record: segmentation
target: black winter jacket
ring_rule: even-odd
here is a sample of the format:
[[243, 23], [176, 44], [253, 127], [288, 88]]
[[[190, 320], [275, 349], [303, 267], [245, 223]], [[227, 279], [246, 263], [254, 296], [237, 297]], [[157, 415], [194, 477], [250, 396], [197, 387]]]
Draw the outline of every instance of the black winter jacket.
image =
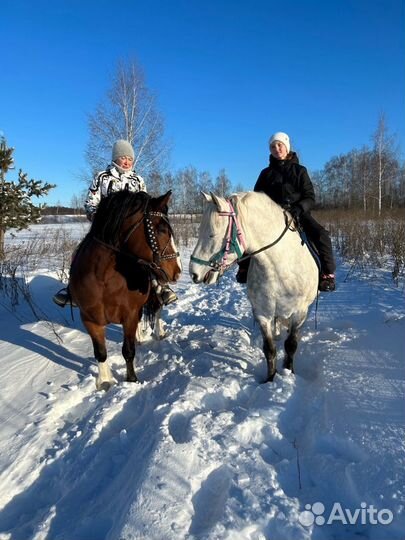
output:
[[310, 179], [306, 168], [300, 164], [297, 156], [295, 152], [291, 152], [290, 157], [285, 160], [278, 160], [270, 155], [270, 166], [262, 170], [254, 187], [254, 191], [259, 192], [264, 192], [277, 203], [283, 207], [294, 206], [298, 206], [302, 212], [309, 212], [315, 204], [315, 197], [313, 185]]

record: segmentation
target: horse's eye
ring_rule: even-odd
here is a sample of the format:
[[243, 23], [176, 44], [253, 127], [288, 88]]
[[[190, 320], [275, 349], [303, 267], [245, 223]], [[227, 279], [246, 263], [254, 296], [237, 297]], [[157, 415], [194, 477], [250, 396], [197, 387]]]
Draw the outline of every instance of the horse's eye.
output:
[[167, 232], [167, 228], [165, 224], [159, 224], [158, 228], [157, 229], [158, 234], [165, 234]]
[[216, 237], [218, 235], [214, 234], [210, 234], [209, 237], [212, 238]]

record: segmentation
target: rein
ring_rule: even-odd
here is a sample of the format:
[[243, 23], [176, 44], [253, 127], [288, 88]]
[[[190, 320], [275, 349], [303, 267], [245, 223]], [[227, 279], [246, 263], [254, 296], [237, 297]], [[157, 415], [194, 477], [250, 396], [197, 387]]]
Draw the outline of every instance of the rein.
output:
[[[211, 267], [222, 274], [230, 268], [236, 263], [250, 258], [276, 245], [283, 237], [289, 229], [293, 221], [293, 217], [289, 220], [285, 210], [284, 213], [286, 225], [282, 232], [276, 240], [246, 255], [242, 255], [246, 249], [246, 245], [244, 236], [238, 220], [236, 211], [231, 202], [227, 200], [230, 208], [229, 212], [219, 211], [220, 216], [228, 217], [229, 221], [225, 241], [225, 246], [208, 260], [200, 259], [192, 255], [191, 260], [199, 264]], [[229, 264], [226, 263], [229, 253], [234, 253], [238, 256], [236, 260]]]
[[288, 217], [286, 213], [284, 212], [285, 219], [286, 223], [284, 230], [282, 232], [276, 240], [249, 254], [238, 259], [236, 260], [239, 262], [243, 261], [272, 247], [278, 243], [283, 237], [286, 233], [287, 231], [290, 227], [293, 221], [292, 217], [290, 221], [288, 221]]

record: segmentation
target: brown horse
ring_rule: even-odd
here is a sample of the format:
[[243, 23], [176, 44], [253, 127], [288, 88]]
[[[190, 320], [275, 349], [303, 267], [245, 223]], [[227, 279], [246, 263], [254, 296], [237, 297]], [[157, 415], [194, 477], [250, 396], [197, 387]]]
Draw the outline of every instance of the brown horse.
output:
[[136, 329], [142, 316], [143, 307], [153, 298], [151, 282], [155, 280], [161, 285], [177, 281], [181, 273], [181, 263], [167, 214], [171, 192], [157, 198], [153, 198], [144, 192], [134, 193], [121, 191], [102, 199], [96, 213], [90, 230], [80, 245], [71, 265], [69, 291], [80, 310], [81, 318], [93, 342], [94, 355], [98, 362], [99, 373], [96, 383], [98, 389], [110, 387], [115, 381], [107, 362], [107, 353], [105, 341], [105, 326], [110, 323], [121, 324], [123, 328], [123, 339], [122, 354], [126, 362], [127, 374], [127, 381], [137, 382], [134, 366]]

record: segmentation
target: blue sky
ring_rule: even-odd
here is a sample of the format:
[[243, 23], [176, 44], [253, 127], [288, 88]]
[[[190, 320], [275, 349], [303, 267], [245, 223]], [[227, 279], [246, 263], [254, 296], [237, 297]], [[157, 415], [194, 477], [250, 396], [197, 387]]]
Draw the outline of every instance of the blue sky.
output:
[[46, 198], [47, 204], [69, 204], [72, 196], [87, 188], [80, 178], [88, 135], [87, 116], [105, 96], [118, 60], [134, 56], [145, 71], [148, 87], [155, 93], [166, 124], [166, 136], [173, 145], [170, 168], [174, 171], [189, 164], [215, 175], [224, 167], [232, 182], [251, 190], [268, 157], [268, 139], [272, 132], [281, 130], [289, 133], [302, 162], [311, 170], [320, 169], [332, 156], [369, 144], [380, 114], [384, 111], [390, 131], [396, 134], [403, 157], [405, 146], [405, 0], [293, 0], [282, 2], [259, 0], [131, 0], [1, 0], [0, 130], [15, 149], [16, 167], [25, 169], [29, 176], [59, 185]]

